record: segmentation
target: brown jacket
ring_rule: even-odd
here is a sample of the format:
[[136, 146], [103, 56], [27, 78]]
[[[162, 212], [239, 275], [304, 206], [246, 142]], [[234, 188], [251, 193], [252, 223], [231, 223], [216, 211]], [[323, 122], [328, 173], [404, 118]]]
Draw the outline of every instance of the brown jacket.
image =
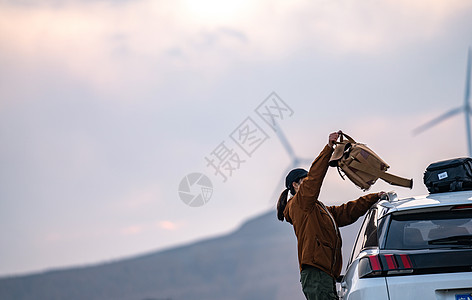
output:
[[341, 248], [342, 242], [338, 227], [345, 226], [354, 223], [360, 216], [364, 215], [367, 211], [379, 198], [377, 194], [368, 194], [354, 201], [348, 202], [339, 206], [331, 206], [327, 207], [321, 202], [318, 199], [323, 180], [327, 172], [329, 160], [333, 151], [332, 147], [326, 145], [322, 151], [312, 164], [306, 180], [301, 184], [298, 192], [288, 202], [284, 211], [285, 219], [293, 225], [298, 242], [298, 256], [300, 268], [304, 265], [309, 265], [317, 267], [336, 279], [340, 274], [342, 266], [342, 261]]

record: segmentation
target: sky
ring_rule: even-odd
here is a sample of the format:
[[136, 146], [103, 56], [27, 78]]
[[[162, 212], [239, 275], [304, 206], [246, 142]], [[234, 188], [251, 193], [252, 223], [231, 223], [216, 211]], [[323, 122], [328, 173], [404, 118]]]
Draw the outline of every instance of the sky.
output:
[[[275, 118], [298, 158], [313, 160], [326, 143], [329, 133], [340, 129], [369, 146], [389, 164], [391, 173], [414, 179], [413, 190], [391, 186], [379, 180], [369, 192], [395, 190], [401, 198], [428, 193], [421, 180], [428, 163], [450, 158], [467, 156], [464, 114], [458, 115], [416, 136], [411, 133], [413, 129], [449, 110], [463, 105], [468, 46], [472, 45], [472, 2], [465, 0], [381, 0], [289, 1], [275, 0], [241, 1], [59, 0], [20, 1], [0, 0], [0, 277], [105, 262], [184, 245], [201, 239], [223, 235], [236, 229], [246, 220], [274, 208], [278, 195], [284, 188], [280, 182], [292, 161], [262, 111], [277, 104], [283, 108]], [[330, 168], [319, 199], [329, 205], [336, 205], [365, 194]], [[182, 184], [189, 174], [202, 174], [211, 185], [204, 206], [193, 207], [182, 201]], [[211, 167], [223, 156], [233, 169]], [[200, 185], [193, 185], [187, 194], [198, 195]]]

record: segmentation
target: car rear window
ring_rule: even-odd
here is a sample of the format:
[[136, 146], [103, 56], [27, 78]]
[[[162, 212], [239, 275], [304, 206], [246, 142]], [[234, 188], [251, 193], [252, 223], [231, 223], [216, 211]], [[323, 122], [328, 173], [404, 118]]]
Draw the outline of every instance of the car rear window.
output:
[[472, 221], [472, 210], [465, 210], [463, 211], [446, 211], [408, 214], [392, 215], [386, 238], [385, 249], [413, 250], [414, 249], [429, 249], [449, 247], [471, 247]]

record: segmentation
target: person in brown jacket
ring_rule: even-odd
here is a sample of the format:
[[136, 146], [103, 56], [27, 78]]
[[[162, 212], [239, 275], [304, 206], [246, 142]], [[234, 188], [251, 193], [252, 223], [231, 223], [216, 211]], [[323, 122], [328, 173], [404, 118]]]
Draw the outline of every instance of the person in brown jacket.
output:
[[[380, 199], [384, 192], [368, 194], [357, 199], [338, 206], [325, 206], [318, 198], [323, 181], [328, 169], [328, 163], [333, 151], [333, 147], [341, 132], [329, 134], [328, 143], [314, 161], [309, 171], [302, 169], [294, 169], [286, 176], [286, 188], [281, 194], [277, 204], [277, 216], [280, 221], [286, 221], [293, 225], [294, 230], [298, 243], [298, 256], [301, 278], [302, 290], [308, 300], [331, 299], [338, 299], [335, 286], [335, 279], [340, 275], [342, 264], [341, 244], [342, 246], [341, 236], [338, 228], [354, 223], [358, 218], [366, 213], [370, 207]], [[289, 191], [294, 197], [287, 199]]]

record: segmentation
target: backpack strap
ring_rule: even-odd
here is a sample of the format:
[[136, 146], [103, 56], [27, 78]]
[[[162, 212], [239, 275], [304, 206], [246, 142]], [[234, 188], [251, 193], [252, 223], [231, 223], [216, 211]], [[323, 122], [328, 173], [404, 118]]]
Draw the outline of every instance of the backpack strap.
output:
[[355, 144], [353, 143], [357, 143], [356, 142], [353, 138], [346, 134], [342, 132], [341, 135], [341, 143], [343, 140], [343, 136], [346, 137], [346, 138], [349, 142]]
[[412, 179], [408, 179], [391, 174], [381, 170], [378, 170], [370, 166], [369, 164], [356, 161], [352, 161], [350, 165], [350, 167], [351, 167], [358, 170], [378, 177], [390, 184], [404, 187], [408, 187], [411, 189], [413, 185], [413, 181]]
[[[340, 136], [340, 140], [339, 142], [335, 142], [336, 146], [329, 162], [330, 166], [334, 167], [338, 166], [338, 161], [343, 157], [344, 153], [351, 145], [356, 143], [355, 140], [346, 134], [341, 132]], [[343, 137], [347, 137], [345, 141]]]

